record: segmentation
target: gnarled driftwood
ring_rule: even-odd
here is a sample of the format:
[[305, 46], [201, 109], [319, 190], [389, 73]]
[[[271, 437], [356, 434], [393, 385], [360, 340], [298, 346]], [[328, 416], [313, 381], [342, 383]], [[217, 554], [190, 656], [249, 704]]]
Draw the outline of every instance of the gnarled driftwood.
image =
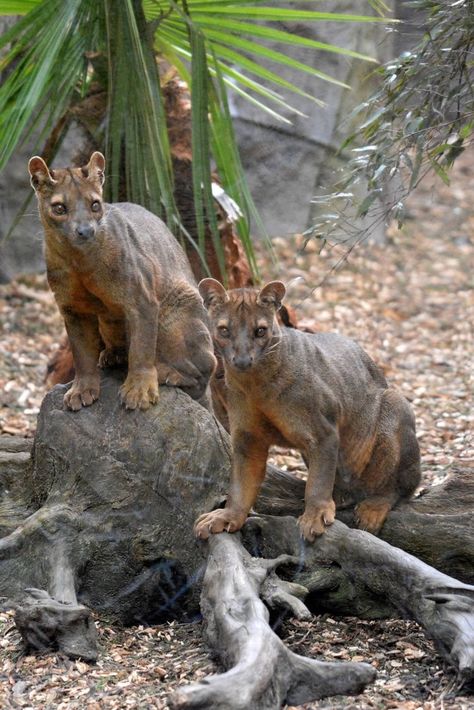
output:
[[298, 561], [287, 555], [282, 555], [273, 560], [252, 558], [241, 544], [239, 534], [224, 533], [210, 538], [207, 568], [203, 583], [202, 608], [208, 641], [218, 652], [226, 673], [205, 678], [202, 682], [186, 686], [177, 691], [170, 700], [171, 707], [176, 709], [193, 708], [220, 710], [271, 710], [286, 704], [295, 705], [331, 695], [359, 693], [375, 676], [374, 667], [363, 663], [326, 663], [299, 656], [288, 649], [268, 625], [269, 613], [259, 596], [264, 597], [271, 606], [286, 606], [300, 619], [312, 616], [296, 595], [306, 590], [296, 585], [282, 583], [275, 575], [268, 585], [269, 576], [278, 565]]
[[[240, 536], [213, 536], [209, 546], [194, 539], [192, 528], [197, 515], [223, 503], [229, 479], [230, 451], [228, 436], [212, 415], [178, 389], [161, 387], [159, 404], [144, 413], [123, 410], [117, 395], [123, 373], [105, 372], [99, 402], [77, 413], [63, 410], [64, 386], [59, 386], [46, 396], [40, 414], [32, 461], [20, 440], [0, 440], [0, 592], [17, 610], [17, 620], [25, 639], [34, 648], [55, 646], [71, 655], [93, 659], [97, 653], [89, 609], [115, 616], [123, 624], [150, 622], [171, 616], [183, 618], [197, 610], [207, 551], [211, 547], [202, 601], [211, 643], [230, 649], [223, 659], [228, 672], [212, 681], [212, 688], [224, 688], [228, 681], [247, 670], [255, 647], [268, 648], [270, 663], [265, 682], [266, 693], [250, 682], [247, 691], [265, 707], [328, 694], [335, 685], [326, 665], [329, 681], [325, 686], [314, 663], [292, 656], [272, 633], [260, 597], [270, 606], [289, 606], [296, 615], [308, 613], [298, 595], [306, 595], [305, 604], [312, 612], [322, 609], [374, 618], [401, 613], [417, 619], [438, 642], [441, 651], [466, 679], [472, 677], [473, 636], [472, 619], [474, 564], [472, 507], [474, 478], [466, 472], [455, 473], [449, 483], [390, 513], [380, 535], [386, 542], [336, 523], [313, 546], [302, 543], [295, 521], [303, 506], [303, 482], [270, 466], [258, 505], [258, 515], [247, 523]], [[352, 693], [369, 679], [363, 674], [345, 687]], [[402, 547], [440, 570], [432, 569], [391, 546]], [[198, 697], [203, 688], [181, 692], [176, 698]], [[227, 598], [235, 602], [235, 616], [224, 614]], [[232, 628], [238, 630], [232, 651], [227, 640]], [[279, 577], [272, 570], [274, 558], [280, 561]], [[340, 511], [340, 517], [350, 523], [351, 511]]]

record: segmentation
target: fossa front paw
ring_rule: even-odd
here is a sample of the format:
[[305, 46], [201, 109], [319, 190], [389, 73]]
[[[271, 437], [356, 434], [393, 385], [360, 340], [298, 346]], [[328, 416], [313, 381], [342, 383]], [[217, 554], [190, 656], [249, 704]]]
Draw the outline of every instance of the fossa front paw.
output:
[[100, 390], [100, 380], [99, 376], [88, 376], [86, 377], [76, 377], [73, 382], [70, 388], [66, 393], [63, 400], [66, 408], [76, 411], [80, 410], [84, 406], [89, 406], [98, 399]]
[[242, 512], [236, 511], [230, 508], [225, 508], [212, 511], [202, 515], [196, 520], [194, 527], [194, 532], [197, 538], [206, 539], [212, 534], [217, 534], [225, 531], [230, 533], [235, 532], [241, 529], [247, 519], [247, 515]]
[[159, 399], [159, 393], [156, 369], [143, 373], [135, 374], [129, 374], [120, 389], [120, 397], [126, 409], [134, 410], [138, 408], [142, 410], [147, 410], [152, 405], [156, 404]]
[[322, 535], [325, 531], [326, 527], [334, 523], [336, 510], [334, 501], [331, 500], [326, 502], [311, 506], [310, 508], [306, 508], [303, 514], [298, 521], [301, 533], [304, 539], [310, 542], [314, 541], [316, 537]]

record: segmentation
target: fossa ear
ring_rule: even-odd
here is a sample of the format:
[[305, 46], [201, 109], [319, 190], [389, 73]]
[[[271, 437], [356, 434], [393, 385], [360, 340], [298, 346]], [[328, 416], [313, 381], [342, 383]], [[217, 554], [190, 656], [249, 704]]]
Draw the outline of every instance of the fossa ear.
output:
[[57, 182], [53, 177], [54, 171], [50, 171], [44, 160], [39, 156], [34, 156], [29, 160], [28, 167], [30, 178], [30, 182], [35, 191], [40, 191], [46, 188], [52, 189]]
[[277, 311], [280, 307], [283, 299], [286, 293], [286, 286], [280, 281], [271, 281], [262, 288], [257, 297], [257, 302], [262, 305], [273, 306]]
[[201, 280], [198, 286], [199, 292], [204, 302], [205, 307], [208, 308], [215, 305], [222, 304], [228, 301], [229, 297], [223, 285], [218, 281], [212, 278], [206, 278]]
[[85, 177], [98, 182], [102, 186], [105, 179], [105, 158], [101, 152], [95, 151], [91, 156], [88, 164], [80, 169]]

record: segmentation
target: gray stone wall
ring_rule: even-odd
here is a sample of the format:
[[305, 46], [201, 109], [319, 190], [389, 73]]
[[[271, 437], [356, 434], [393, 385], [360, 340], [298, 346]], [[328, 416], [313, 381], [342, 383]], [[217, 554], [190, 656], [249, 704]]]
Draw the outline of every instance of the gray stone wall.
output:
[[[0, 283], [7, 281], [16, 273], [20, 271], [36, 271], [43, 268], [42, 245], [41, 233], [39, 221], [36, 216], [36, 211], [34, 201], [29, 204], [26, 211], [27, 215], [21, 219], [11, 235], [8, 234], [15, 218], [30, 192], [26, 166], [28, 158], [31, 154], [31, 143], [18, 150], [13, 158], [0, 175]], [[17, 19], [10, 17], [0, 17], [0, 35], [3, 35]], [[0, 75], [0, 81], [6, 77]]]
[[[0, 176], [0, 283], [8, 281], [19, 273], [36, 273], [44, 271], [43, 244], [43, 231], [37, 212], [37, 203], [30, 182], [27, 165], [30, 157], [40, 152], [32, 139], [18, 149], [15, 155]], [[79, 152], [86, 139], [82, 130], [78, 125], [73, 123], [67, 133], [60, 149], [51, 165], [58, 167], [70, 164], [71, 156]], [[28, 199], [26, 209], [12, 231], [11, 228], [17, 216], [23, 208]]]
[[31, 152], [27, 147], [20, 150], [0, 176], [0, 283], [7, 281], [15, 274], [19, 272], [39, 271], [43, 269], [42, 242], [41, 226], [36, 215], [36, 202], [33, 198], [27, 207], [25, 216], [20, 219], [12, 234], [9, 233], [13, 221], [29, 194], [29, 185], [26, 174], [27, 159], [31, 156]]
[[[284, 111], [285, 117], [291, 120], [291, 125], [283, 124], [257, 109], [240, 97], [235, 97], [232, 104], [240, 150], [255, 201], [270, 235], [283, 235], [305, 230], [315, 216], [311, 200], [321, 187], [329, 186], [332, 179], [332, 171], [338, 167], [339, 159], [334, 156], [349, 128], [345, 120], [350, 112], [373, 89], [374, 83], [369, 76], [375, 65], [322, 51], [276, 44], [275, 49], [288, 52], [291, 56], [316, 68], [349, 85], [350, 90], [316, 79], [309, 74], [301, 75], [290, 69], [276, 69], [280, 75], [325, 102], [324, 108], [298, 95], [289, 95], [289, 102], [307, 116], [296, 116]], [[387, 32], [384, 24], [313, 22], [309, 23], [275, 23], [276, 27], [292, 31], [298, 35], [333, 44], [371, 56], [382, 62], [393, 56], [392, 34]], [[336, 0], [316, 5], [318, 10], [350, 13], [373, 14], [368, 4]], [[291, 2], [294, 8], [308, 9], [308, 2]]]
[[[43, 236], [42, 229], [37, 213], [36, 199], [30, 184], [27, 166], [29, 158], [40, 150], [36, 145], [39, 132], [18, 148], [6, 167], [0, 174], [0, 283], [8, 281], [19, 273], [36, 273], [44, 270], [43, 245]], [[73, 123], [66, 136], [63, 144], [52, 164], [58, 166], [70, 164], [71, 155], [78, 152], [85, 139], [82, 130]], [[17, 18], [0, 16], [0, 36], [15, 22]], [[11, 229], [17, 216], [26, 204], [26, 209], [13, 229]], [[0, 73], [0, 81], [4, 78]]]

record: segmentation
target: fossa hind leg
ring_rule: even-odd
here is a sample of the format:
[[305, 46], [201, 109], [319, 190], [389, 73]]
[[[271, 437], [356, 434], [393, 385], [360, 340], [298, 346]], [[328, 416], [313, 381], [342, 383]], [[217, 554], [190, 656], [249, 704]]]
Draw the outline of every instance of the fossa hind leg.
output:
[[377, 434], [371, 458], [361, 477], [360, 482], [367, 496], [356, 508], [356, 520], [359, 527], [375, 534], [379, 532], [389, 512], [400, 499], [408, 497], [413, 493], [420, 481], [420, 457], [418, 443], [416, 438], [414, 416], [408, 403], [396, 390], [387, 389], [382, 398], [377, 426]]
[[205, 395], [210, 378], [215, 368], [216, 360], [208, 331], [198, 319], [189, 319], [185, 329], [181, 330], [162, 329], [159, 333], [158, 358], [164, 361], [157, 363], [159, 383], [179, 387], [189, 394], [194, 399], [199, 400]]
[[125, 336], [123, 319], [107, 318], [103, 317], [99, 319], [99, 330], [104, 346], [99, 357], [99, 368], [108, 368], [119, 367], [127, 365], [128, 361], [128, 355]]

